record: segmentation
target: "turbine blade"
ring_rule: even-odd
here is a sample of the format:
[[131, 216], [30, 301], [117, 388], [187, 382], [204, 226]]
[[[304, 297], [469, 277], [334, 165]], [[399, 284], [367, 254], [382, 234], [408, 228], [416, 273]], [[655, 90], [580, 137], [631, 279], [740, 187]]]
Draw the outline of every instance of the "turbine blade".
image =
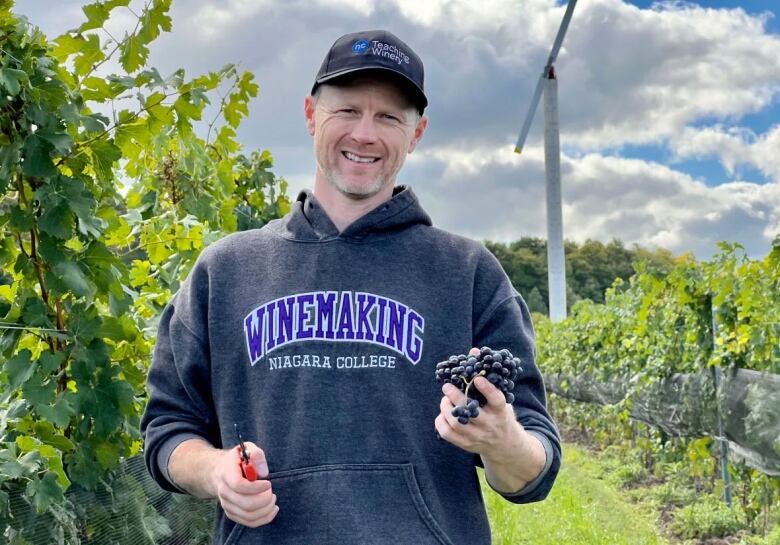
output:
[[515, 147], [515, 153], [520, 154], [530, 129], [531, 124], [542, 93], [544, 80], [546, 79], [549, 70], [555, 61], [557, 57], [572, 16], [577, 0], [569, 0], [565, 13], [557, 34], [547, 62], [542, 72], [529, 107], [526, 117]]
[[519, 136], [514, 151], [519, 154], [521, 153], [526, 139], [539, 102], [541, 97], [545, 75], [543, 72], [539, 79], [532, 99]]
[[569, 25], [577, 0], [570, 0], [568, 4], [562, 21], [557, 34], [547, 62], [546, 68], [548, 68], [555, 62]]

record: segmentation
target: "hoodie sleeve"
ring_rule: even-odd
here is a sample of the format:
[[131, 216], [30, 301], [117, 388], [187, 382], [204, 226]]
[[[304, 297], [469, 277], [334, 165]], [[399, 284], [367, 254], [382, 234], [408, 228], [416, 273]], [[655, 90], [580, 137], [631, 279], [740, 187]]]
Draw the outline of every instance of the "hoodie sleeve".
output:
[[[494, 349], [506, 348], [522, 360], [522, 371], [515, 382], [513, 407], [518, 421], [527, 432], [540, 440], [546, 451], [546, 464], [538, 477], [514, 494], [498, 493], [511, 502], [520, 504], [538, 501], [545, 499], [553, 485], [560, 467], [561, 451], [559, 432], [546, 407], [546, 395], [542, 377], [535, 361], [535, 337], [528, 307], [523, 299], [514, 289], [496, 261], [490, 268], [498, 265], [501, 279], [498, 286], [493, 285], [488, 291], [486, 310], [475, 322], [473, 346], [477, 347], [488, 346]], [[477, 455], [475, 459], [477, 466], [484, 467], [481, 458]]]
[[221, 446], [210, 387], [210, 360], [206, 314], [208, 294], [206, 268], [197, 263], [185, 282], [164, 309], [159, 324], [152, 362], [147, 381], [148, 402], [141, 423], [141, 429], [144, 439], [144, 456], [147, 467], [154, 480], [166, 491], [185, 493], [173, 483], [168, 472], [168, 461], [173, 450], [185, 439], [202, 438], [217, 447]]

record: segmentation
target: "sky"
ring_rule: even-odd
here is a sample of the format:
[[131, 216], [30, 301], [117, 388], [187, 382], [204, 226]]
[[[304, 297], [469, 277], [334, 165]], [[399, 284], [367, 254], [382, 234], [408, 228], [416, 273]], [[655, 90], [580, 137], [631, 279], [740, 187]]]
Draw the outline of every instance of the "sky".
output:
[[[557, 61], [564, 235], [569, 241], [614, 240], [710, 259], [718, 241], [739, 242], [751, 257], [763, 257], [780, 231], [780, 26], [777, 3], [771, 0], [688, 2], [579, 0]], [[312, 185], [315, 168], [311, 139], [304, 123], [303, 100], [330, 45], [342, 34], [373, 28], [389, 29], [413, 48], [424, 61], [429, 126], [418, 148], [409, 156], [396, 182], [411, 186], [438, 227], [479, 240], [512, 241], [524, 236], [546, 237], [543, 114], [538, 110], [522, 156], [512, 152], [533, 92], [565, 10], [565, 2], [545, 0], [173, 0], [173, 29], [153, 43], [149, 64], [165, 75], [181, 67], [192, 76], [235, 63], [254, 74], [261, 90], [238, 134], [246, 153], [267, 148], [274, 156], [274, 172], [288, 180], [290, 197]], [[79, 25], [84, 18], [79, 0], [16, 0], [14, 12], [25, 15], [51, 38]], [[119, 30], [130, 21], [120, 14], [108, 24]]]

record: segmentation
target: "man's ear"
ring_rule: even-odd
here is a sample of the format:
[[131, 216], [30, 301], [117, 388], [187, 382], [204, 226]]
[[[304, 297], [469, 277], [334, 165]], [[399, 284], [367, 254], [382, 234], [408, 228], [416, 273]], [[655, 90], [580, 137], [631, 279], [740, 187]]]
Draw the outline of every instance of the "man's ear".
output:
[[408, 153], [412, 153], [416, 147], [417, 144], [422, 137], [427, 127], [428, 123], [428, 118], [425, 116], [421, 116], [414, 130], [414, 136], [409, 145]]
[[314, 135], [315, 127], [314, 117], [315, 105], [315, 99], [310, 95], [305, 97], [304, 104], [304, 111], [308, 133], [312, 136]]

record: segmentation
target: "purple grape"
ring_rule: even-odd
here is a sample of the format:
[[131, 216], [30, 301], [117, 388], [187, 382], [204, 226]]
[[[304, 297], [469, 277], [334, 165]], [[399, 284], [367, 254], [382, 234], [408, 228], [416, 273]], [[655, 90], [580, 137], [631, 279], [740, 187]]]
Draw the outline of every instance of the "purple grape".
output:
[[435, 374], [437, 381], [444, 383], [450, 383], [457, 387], [468, 396], [464, 405], [455, 407], [452, 411], [452, 415], [462, 424], [466, 424], [479, 414], [479, 408], [487, 404], [486, 398], [472, 383], [477, 376], [483, 376], [496, 388], [503, 393], [507, 403], [513, 403], [515, 398], [513, 391], [515, 387], [515, 381], [521, 372], [521, 359], [513, 356], [511, 352], [507, 349], [495, 351], [484, 345], [478, 355], [452, 355], [448, 359], [437, 364]]

